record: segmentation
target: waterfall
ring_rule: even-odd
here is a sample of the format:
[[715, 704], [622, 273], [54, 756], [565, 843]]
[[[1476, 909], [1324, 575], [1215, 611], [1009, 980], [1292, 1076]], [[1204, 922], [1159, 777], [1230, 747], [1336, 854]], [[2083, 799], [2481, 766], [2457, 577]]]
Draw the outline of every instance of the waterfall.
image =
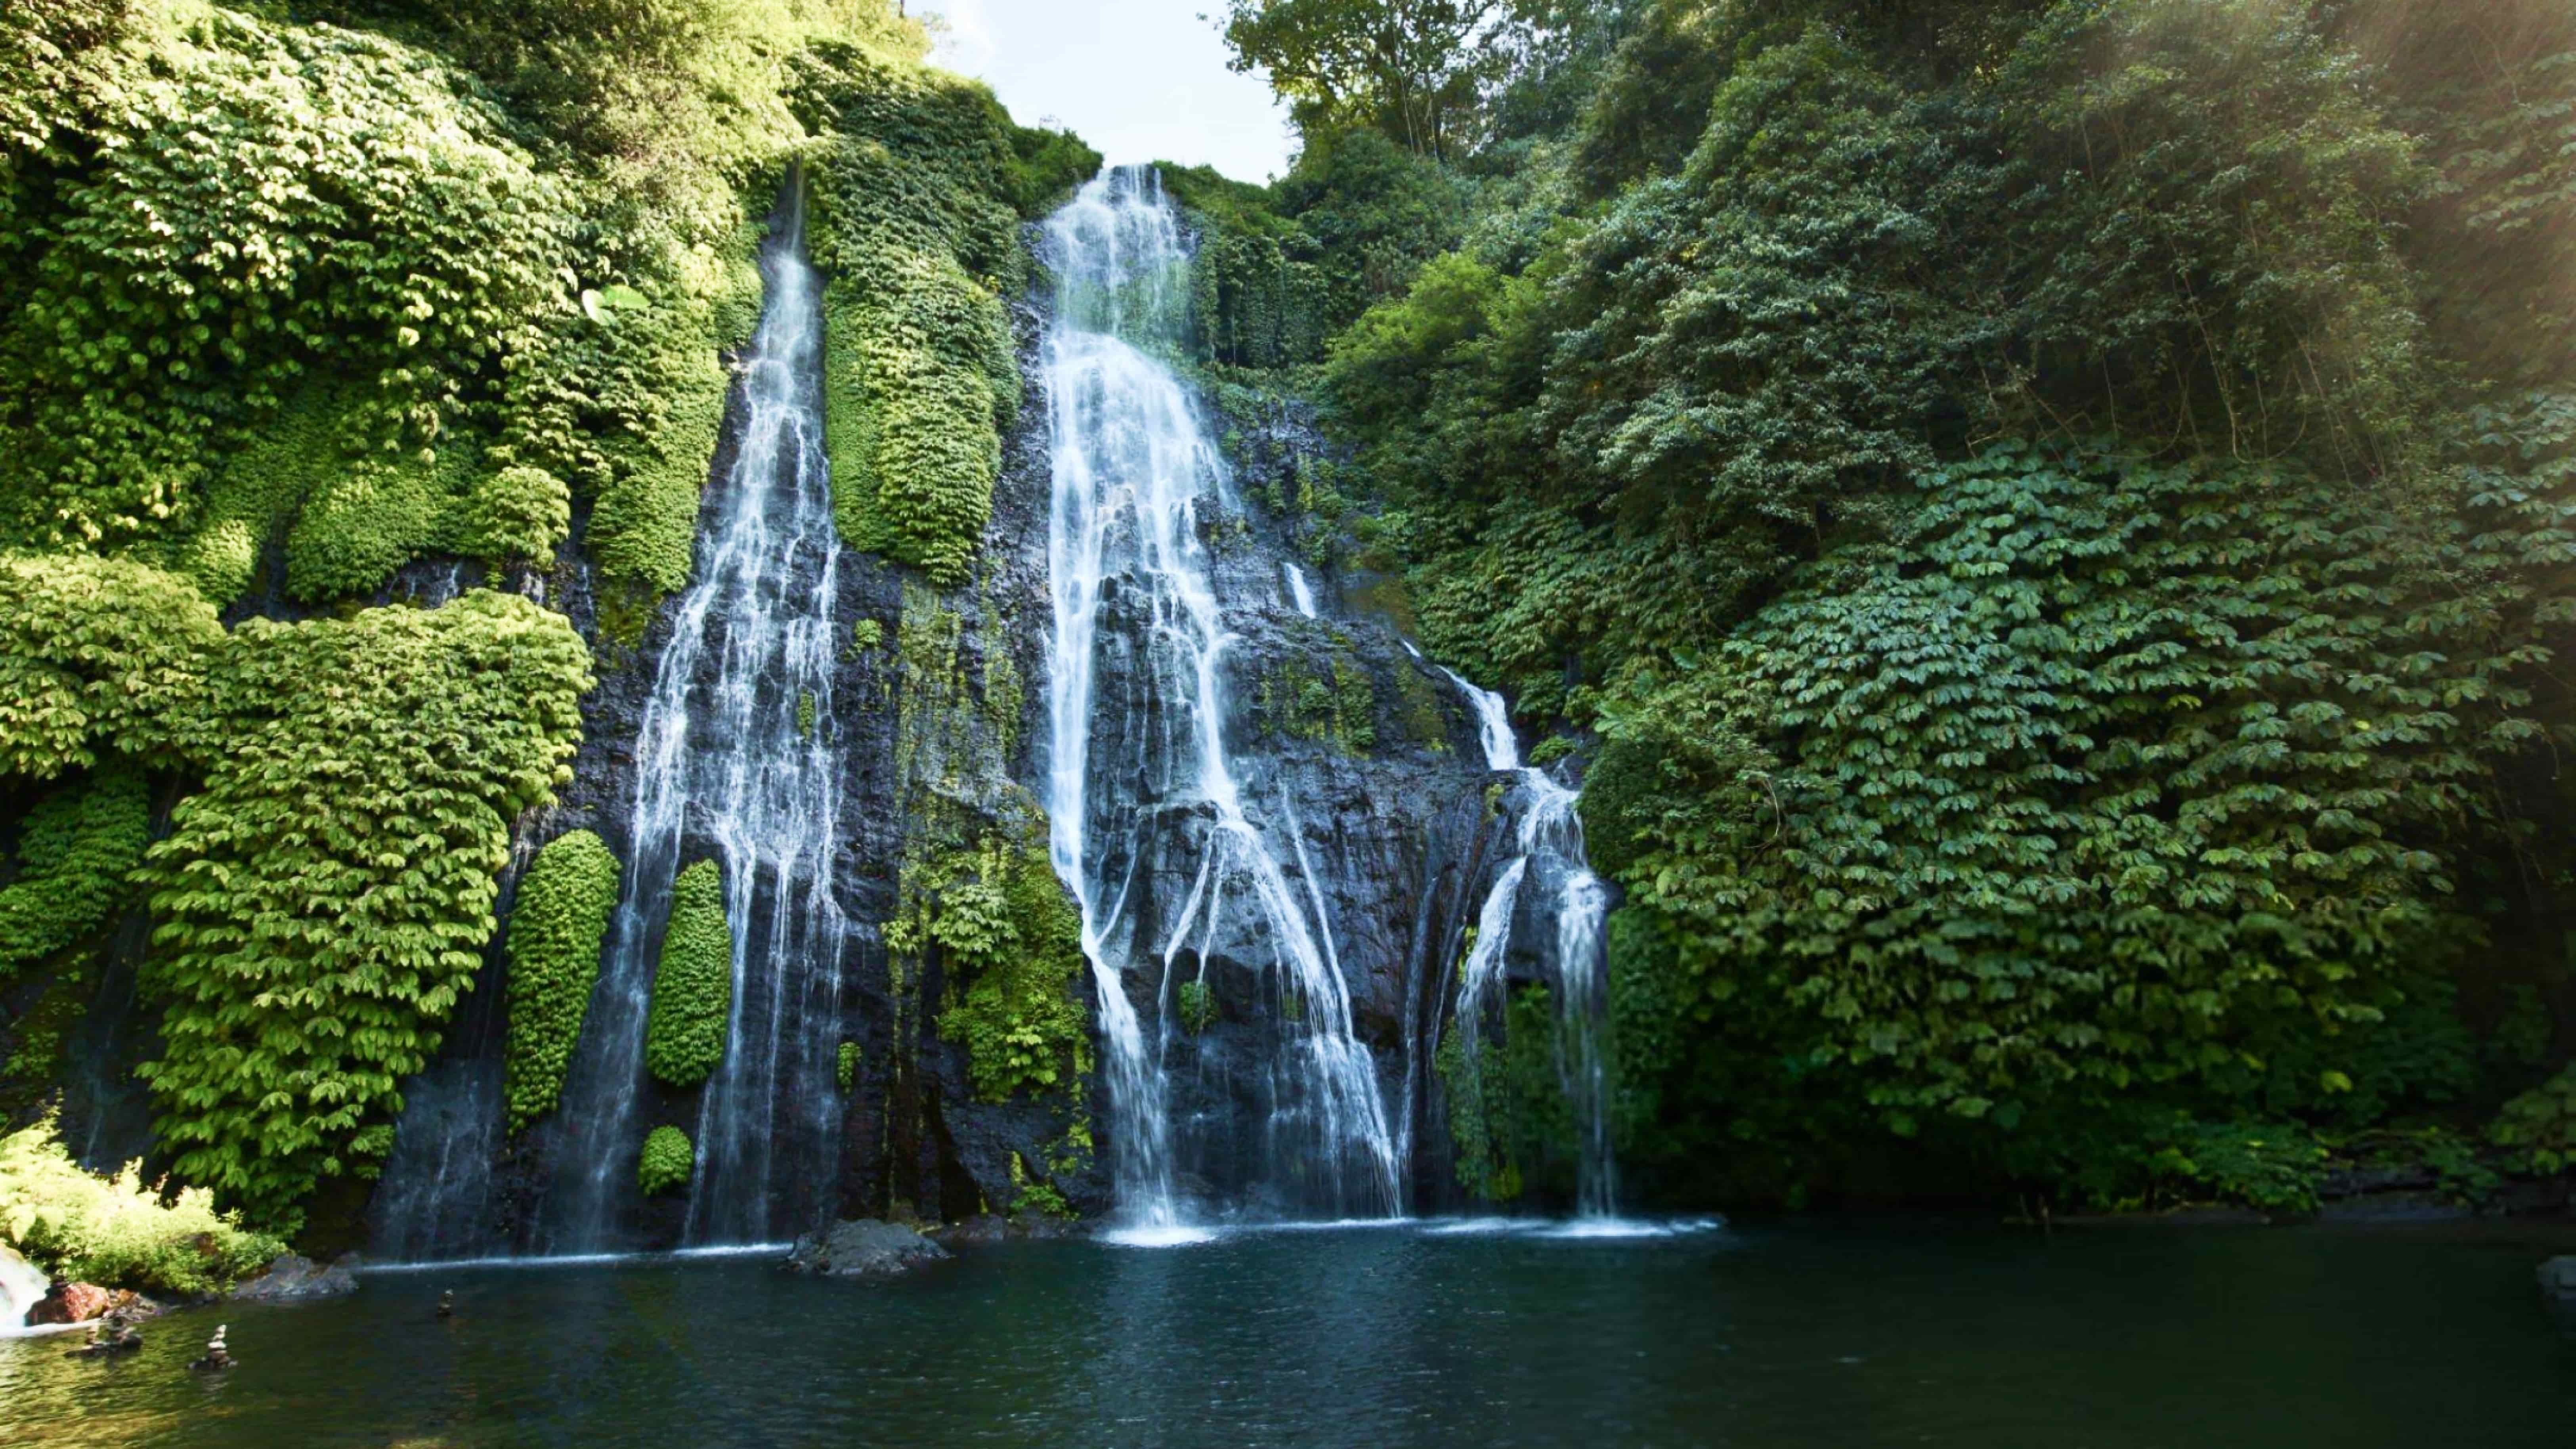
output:
[[[1152, 171], [1122, 167], [1093, 180], [1046, 224], [1047, 257], [1059, 289], [1042, 359], [1051, 418], [1050, 584], [1054, 622], [1049, 670], [1051, 851], [1055, 868], [1081, 904], [1084, 948], [1098, 983], [1120, 1202], [1132, 1232], [1173, 1232], [1182, 1222], [1167, 1071], [1177, 974], [1223, 956], [1261, 970], [1281, 1005], [1266, 1170], [1310, 1207], [1333, 1213], [1391, 1214], [1401, 1207], [1398, 1161], [1370, 1052], [1354, 1033], [1350, 993], [1294, 815], [1282, 800], [1275, 827], [1291, 845], [1282, 851], [1228, 755], [1227, 629], [1201, 530], [1233, 503], [1224, 468], [1189, 393], [1165, 361], [1185, 337], [1189, 250]], [[1156, 898], [1148, 868], [1172, 860], [1191, 862], [1179, 905]], [[1131, 975], [1157, 993], [1150, 1022], [1130, 997]]]
[[1477, 935], [1460, 975], [1455, 1019], [1471, 1066], [1478, 1047], [1483, 1012], [1501, 969], [1518, 896], [1535, 871], [1541, 883], [1553, 882], [1554, 898], [1546, 904], [1556, 927], [1552, 953], [1559, 1010], [1554, 1056], [1578, 1135], [1577, 1212], [1585, 1218], [1609, 1218], [1616, 1210], [1616, 1165], [1610, 1137], [1606, 1024], [1608, 1019], [1602, 933], [1608, 892], [1586, 863], [1576, 794], [1541, 770], [1523, 766], [1504, 700], [1444, 669], [1477, 711], [1482, 745], [1491, 769], [1516, 775], [1522, 788], [1515, 842], [1518, 854], [1498, 875], [1480, 911]]
[[25, 1328], [25, 1313], [49, 1293], [50, 1283], [47, 1275], [5, 1245], [0, 1245], [0, 1336], [15, 1335]]
[[1317, 606], [1309, 583], [1303, 571], [1293, 562], [1283, 561], [1281, 566], [1292, 604], [1299, 614], [1307, 618], [1315, 618], [1318, 614]]
[[833, 1074], [847, 922], [832, 889], [841, 803], [832, 689], [842, 633], [834, 618], [841, 564], [822, 440], [820, 278], [804, 258], [802, 185], [794, 179], [761, 256], [765, 310], [741, 369], [732, 464], [712, 487], [699, 533], [692, 585], [679, 602], [638, 733], [626, 884], [562, 1106], [557, 1185], [548, 1210], [548, 1251], [583, 1251], [615, 1246], [619, 1209], [631, 1201], [645, 1120], [644, 1031], [672, 883], [683, 862], [711, 856], [720, 861], [732, 938], [731, 1001], [725, 1057], [687, 1124], [697, 1151], [683, 1240], [696, 1245], [776, 1240], [806, 1229], [830, 1209], [841, 1110]]

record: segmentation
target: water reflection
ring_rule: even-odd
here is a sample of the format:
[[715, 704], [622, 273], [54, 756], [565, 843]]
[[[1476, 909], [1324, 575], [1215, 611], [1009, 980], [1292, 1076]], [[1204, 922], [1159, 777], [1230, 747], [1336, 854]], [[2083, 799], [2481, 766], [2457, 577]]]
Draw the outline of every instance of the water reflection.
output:
[[[62, 1358], [62, 1340], [0, 1341], [0, 1441], [51, 1445], [484, 1445], [1237, 1444], [1872, 1446], [1923, 1442], [2109, 1449], [2244, 1444], [2290, 1449], [2446, 1444], [2561, 1446], [2576, 1403], [2576, 1345], [2550, 1326], [2529, 1276], [2545, 1245], [2394, 1233], [2113, 1230], [2039, 1238], [1923, 1227], [1801, 1232], [1714, 1230], [1575, 1240], [1511, 1220], [1234, 1232], [1168, 1252], [1075, 1241], [978, 1250], [915, 1279], [874, 1285], [797, 1279], [756, 1260], [678, 1258], [537, 1270], [463, 1268], [369, 1275], [352, 1299], [305, 1309], [224, 1308], [239, 1370], [213, 1379], [184, 1370], [215, 1315], [189, 1312], [151, 1325], [143, 1354], [106, 1364]], [[434, 1316], [443, 1289], [457, 1292], [457, 1317]]]

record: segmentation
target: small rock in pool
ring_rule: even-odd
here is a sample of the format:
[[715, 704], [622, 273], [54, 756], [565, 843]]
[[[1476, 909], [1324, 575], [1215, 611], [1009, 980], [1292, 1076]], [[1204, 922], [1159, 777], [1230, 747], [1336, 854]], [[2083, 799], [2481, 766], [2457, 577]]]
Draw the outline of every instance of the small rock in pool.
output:
[[303, 1303], [335, 1298], [354, 1291], [357, 1286], [353, 1270], [356, 1254], [345, 1255], [327, 1267], [295, 1253], [286, 1253], [273, 1260], [261, 1274], [235, 1287], [227, 1296], [231, 1300], [276, 1303]]
[[951, 1257], [947, 1250], [914, 1229], [874, 1219], [837, 1222], [828, 1232], [811, 1234], [799, 1239], [786, 1264], [795, 1271], [826, 1276], [890, 1277], [907, 1272], [923, 1264]]
[[2538, 1271], [2538, 1280], [2544, 1296], [2555, 1308], [2576, 1317], [2576, 1255], [2563, 1255], [2543, 1261]]

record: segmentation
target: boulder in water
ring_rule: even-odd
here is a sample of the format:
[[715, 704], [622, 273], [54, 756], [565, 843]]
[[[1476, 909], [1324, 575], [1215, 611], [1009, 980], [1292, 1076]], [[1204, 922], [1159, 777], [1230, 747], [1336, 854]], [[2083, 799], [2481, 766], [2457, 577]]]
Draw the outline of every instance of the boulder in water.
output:
[[811, 1234], [799, 1239], [786, 1264], [795, 1271], [831, 1277], [890, 1277], [905, 1273], [925, 1263], [950, 1258], [950, 1252], [911, 1227], [870, 1219], [837, 1222], [828, 1232]]
[[273, 1260], [261, 1274], [244, 1282], [225, 1295], [232, 1300], [271, 1303], [309, 1303], [338, 1297], [354, 1291], [357, 1286], [353, 1270], [357, 1255], [349, 1254], [326, 1266], [298, 1254], [286, 1253]]
[[2537, 1276], [2543, 1295], [2549, 1306], [2572, 1325], [2576, 1325], [2576, 1255], [2563, 1255], [2546, 1260], [2540, 1265]]
[[54, 1285], [50, 1292], [25, 1312], [25, 1326], [67, 1325], [93, 1321], [113, 1312], [138, 1320], [160, 1312], [160, 1305], [131, 1290], [114, 1290], [87, 1283], [67, 1282]]

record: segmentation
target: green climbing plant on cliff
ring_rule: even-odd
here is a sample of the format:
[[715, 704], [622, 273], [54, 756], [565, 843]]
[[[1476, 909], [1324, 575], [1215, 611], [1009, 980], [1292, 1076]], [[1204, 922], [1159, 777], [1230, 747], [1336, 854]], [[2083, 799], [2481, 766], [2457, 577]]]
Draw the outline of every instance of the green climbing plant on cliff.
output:
[[506, 1099], [509, 1124], [514, 1132], [553, 1109], [559, 1098], [599, 967], [604, 938], [618, 898], [620, 863], [604, 843], [590, 831], [573, 831], [546, 844], [521, 880], [507, 926], [509, 1021]]
[[976, 1095], [990, 1101], [1047, 1092], [1076, 1082], [1089, 1065], [1087, 1016], [1076, 986], [1084, 967], [1078, 911], [1055, 876], [1043, 843], [1024, 843], [995, 833], [973, 849], [953, 851], [928, 862], [905, 881], [904, 915], [886, 927], [889, 949], [916, 955], [935, 945], [949, 972], [949, 1002], [936, 1019], [941, 1036], [965, 1048]]
[[1010, 328], [1000, 300], [1024, 284], [1026, 269], [1012, 204], [1018, 166], [1011, 125], [983, 88], [953, 78], [898, 70], [855, 48], [821, 47], [805, 62], [797, 98], [810, 123], [833, 136], [811, 160], [811, 254], [832, 279], [826, 293], [826, 420], [839, 528], [850, 542], [912, 564], [943, 585], [963, 581], [989, 518], [1002, 434], [1017, 414], [1019, 384]]
[[673, 1193], [688, 1186], [694, 1171], [694, 1148], [688, 1136], [680, 1127], [659, 1124], [648, 1133], [639, 1153], [637, 1178], [639, 1188], [648, 1197]]
[[701, 1084], [722, 1064], [731, 1000], [734, 940], [726, 912], [722, 868], [712, 859], [696, 861], [680, 871], [671, 888], [671, 906], [653, 986], [645, 1040], [645, 1063], [655, 1077], [672, 1086], [686, 1088]]
[[157, 1129], [181, 1180], [210, 1186], [262, 1222], [292, 1224], [303, 1196], [325, 1177], [373, 1173], [389, 1146], [401, 1078], [425, 1068], [481, 962], [511, 820], [563, 783], [579, 731], [578, 697], [590, 686], [587, 652], [564, 620], [517, 597], [474, 592], [437, 611], [390, 608], [292, 626], [253, 619], [227, 639], [206, 670], [205, 737], [221, 741], [198, 756], [205, 787], [176, 806], [170, 836], [151, 847], [141, 872], [158, 925], [141, 985], [162, 1011], [160, 1054], [141, 1068], [159, 1110]]
[[30, 808], [19, 823], [12, 880], [0, 887], [0, 985], [30, 966], [100, 931], [133, 896], [128, 878], [142, 856], [150, 831], [150, 798], [143, 774], [128, 764], [101, 765], [88, 779], [60, 787]]

